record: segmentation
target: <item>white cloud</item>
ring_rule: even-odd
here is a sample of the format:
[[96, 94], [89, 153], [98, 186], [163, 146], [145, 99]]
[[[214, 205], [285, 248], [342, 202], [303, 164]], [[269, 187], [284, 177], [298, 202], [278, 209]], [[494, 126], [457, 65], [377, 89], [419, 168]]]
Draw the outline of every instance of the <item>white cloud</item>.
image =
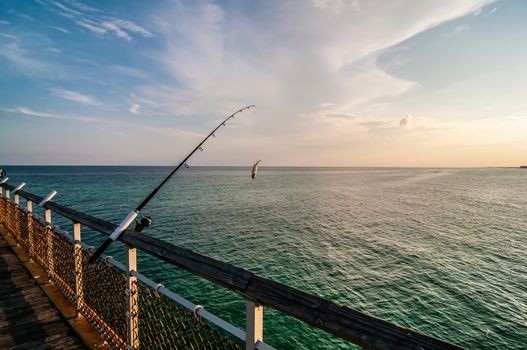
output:
[[490, 13], [494, 13], [499, 9], [495, 7], [496, 8], [492, 8], [492, 11], [491, 9]]
[[111, 67], [111, 71], [115, 72], [139, 79], [146, 80], [149, 78], [148, 73], [142, 70], [125, 66], [119, 65], [115, 65]]
[[136, 115], [140, 113], [140, 111], [141, 105], [137, 104], [133, 104], [129, 109], [129, 112]]
[[91, 96], [81, 94], [77, 92], [72, 91], [63, 89], [52, 89], [51, 91], [57, 96], [62, 98], [65, 99], [77, 102], [81, 104], [99, 106], [97, 105], [101, 105], [101, 103]]
[[459, 33], [467, 31], [471, 29], [470, 25], [466, 24], [461, 24], [463, 25], [460, 25], [455, 28], [454, 29], [454, 34], [459, 34]]
[[29, 54], [27, 50], [23, 48], [17, 43], [12, 43], [7, 45], [3, 45], [0, 50], [0, 57], [3, 57], [9, 61], [14, 69], [18, 72], [25, 75], [32, 76], [41, 74], [49, 72], [49, 66], [45, 63], [35, 58]]
[[[46, 8], [72, 21], [79, 26], [88, 30], [93, 33], [101, 36], [106, 35], [112, 35], [132, 42], [132, 34], [136, 34], [145, 37], [151, 37], [154, 35], [143, 27], [129, 20], [126, 20], [103, 14], [97, 9], [77, 1], [71, 1], [66, 2], [54, 1], [49, 1], [45, 2], [42, 0], [41, 3], [46, 4]], [[52, 28], [60, 30], [56, 27]]]
[[[155, 56], [177, 83], [144, 84], [135, 88], [134, 103], [148, 106], [147, 113], [169, 116], [219, 117], [248, 104], [256, 104], [255, 116], [241, 115], [238, 124], [258, 131], [247, 143], [254, 145], [269, 141], [262, 156], [284, 165], [293, 158], [297, 164], [313, 164], [313, 159], [325, 157], [319, 152], [333, 152], [344, 160], [343, 152], [351, 152], [347, 145], [368, 142], [386, 146], [389, 142], [379, 135], [401, 138], [418, 138], [430, 134], [431, 127], [414, 125], [410, 128], [401, 128], [399, 119], [389, 121], [383, 102], [421, 87], [417, 82], [399, 78], [389, 74], [378, 65], [378, 57], [396, 45], [426, 30], [450, 20], [471, 14], [489, 2], [485, 0], [450, 0], [443, 2], [423, 1], [419, 7], [409, 2], [401, 2], [389, 7], [382, 0], [361, 3], [360, 9], [343, 6], [337, 11], [315, 7], [311, 3], [264, 2], [265, 9], [250, 17], [238, 16], [246, 8], [240, 5], [223, 8], [217, 4], [208, 2], [186, 4], [179, 2], [161, 5], [152, 17], [157, 37], [164, 42], [164, 49]], [[239, 152], [230, 138], [224, 145]], [[328, 145], [342, 146], [337, 151]], [[369, 121], [378, 124], [366, 126]], [[391, 18], [380, 22], [378, 18]], [[341, 159], [333, 164], [343, 164]], [[325, 158], [329, 164], [333, 159]]]
[[2, 25], [6, 25], [10, 24], [10, 22], [5, 20], [0, 20], [0, 24]]
[[0, 32], [0, 37], [2, 37], [10, 39], [18, 39], [15, 36], [8, 34]]
[[114, 18], [112, 18], [115, 24], [120, 27], [131, 32], [140, 34], [144, 37], [151, 37], [154, 35], [144, 28], [130, 21]]
[[[352, 114], [365, 112], [367, 103], [384, 98], [400, 95], [418, 87], [417, 83], [395, 77], [378, 68], [377, 57], [385, 50], [419, 33], [449, 20], [472, 13], [490, 1], [484, 0], [444, 1], [446, 2], [426, 1], [419, 6], [409, 3], [401, 3], [397, 6], [388, 6], [382, 1], [362, 2], [359, 13], [353, 2], [339, 1], [316, 1], [311, 4], [282, 2], [269, 4], [272, 16], [261, 18], [240, 18], [235, 11], [229, 12], [214, 3], [193, 3], [188, 6], [182, 3], [162, 6], [153, 20], [165, 43], [164, 51], [157, 56], [169, 72], [178, 82], [178, 86], [142, 86], [137, 91], [138, 95], [168, 108], [173, 113], [213, 113], [247, 103], [278, 109], [284, 114], [297, 115], [304, 113], [311, 114], [323, 107], [336, 114]], [[320, 107], [320, 100], [329, 100], [335, 105]], [[325, 11], [328, 6], [338, 6], [341, 12]], [[390, 18], [390, 21], [378, 21], [377, 18]]]
[[28, 15], [24, 14], [23, 14], [18, 15], [22, 18], [23, 18], [30, 21], [34, 21], [36, 20], [32, 17]]
[[53, 43], [47, 36], [37, 33], [33, 33], [21, 32], [16, 36], [8, 34], [4, 35], [0, 33], [0, 37], [4, 37], [11, 40], [8, 42], [0, 39], [0, 57], [6, 60], [2, 68], [11, 72], [33, 78], [56, 79], [60, 79], [71, 78], [68, 71], [63, 63], [52, 59], [49, 54], [51, 52], [57, 53], [58, 48], [55, 47]]
[[72, 33], [70, 31], [64, 28], [55, 26], [50, 26], [50, 28], [51, 28], [64, 33], [68, 34]]
[[125, 31], [121, 29], [118, 25], [112, 22], [103, 21], [101, 24], [102, 27], [107, 30], [114, 33], [116, 36], [124, 39], [128, 41], [132, 40], [131, 36]]
[[84, 20], [81, 20], [74, 22], [78, 25], [89, 30], [90, 31], [96, 34], [103, 34], [107, 32], [107, 30], [103, 28], [96, 26], [98, 25], [90, 24], [88, 21]]
[[20, 107], [14, 110], [6, 110], [12, 112], [17, 112], [26, 115], [35, 117], [52, 119], [67, 120], [86, 122], [96, 122], [101, 120], [99, 119], [74, 115], [67, 115], [51, 113], [33, 111], [26, 107]]
[[335, 14], [340, 14], [346, 10], [346, 8], [350, 9], [353, 11], [360, 11], [360, 5], [358, 1], [352, 0], [312, 0], [311, 5], [316, 8], [327, 11], [329, 11]]
[[82, 3], [74, 0], [68, 0], [68, 4], [80, 10], [90, 13], [95, 13], [99, 12], [99, 10], [95, 8]]
[[410, 126], [411, 120], [412, 118], [410, 114], [406, 114], [406, 116], [400, 120], [400, 124], [399, 122], [400, 127], [404, 127], [402, 128], [408, 127]]

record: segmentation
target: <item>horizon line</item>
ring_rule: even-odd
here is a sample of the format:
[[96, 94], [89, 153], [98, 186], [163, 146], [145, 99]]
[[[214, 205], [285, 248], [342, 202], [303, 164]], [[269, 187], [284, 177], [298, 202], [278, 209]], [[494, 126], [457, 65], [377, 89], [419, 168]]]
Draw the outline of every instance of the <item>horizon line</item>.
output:
[[[509, 166], [459, 166], [422, 166], [392, 165], [388, 166], [384, 165], [375, 165], [371, 166], [361, 165], [261, 165], [260, 168], [405, 168], [420, 169], [418, 168], [427, 169], [431, 168], [440, 169], [470, 169], [493, 168], [519, 168], [525, 165]], [[174, 167], [178, 164], [148, 164], [150, 165], [142, 164], [62, 164], [5, 164], [0, 167], [46, 167]], [[252, 167], [252, 165], [192, 165], [189, 167], [222, 167], [227, 168]]]

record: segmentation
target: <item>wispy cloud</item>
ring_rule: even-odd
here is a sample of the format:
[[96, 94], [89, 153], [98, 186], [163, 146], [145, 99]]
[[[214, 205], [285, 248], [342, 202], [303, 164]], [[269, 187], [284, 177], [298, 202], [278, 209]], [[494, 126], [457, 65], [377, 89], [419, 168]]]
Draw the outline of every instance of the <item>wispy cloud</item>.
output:
[[0, 25], [6, 25], [10, 24], [10, 22], [5, 20], [0, 20]]
[[63, 33], [69, 34], [72, 33], [68, 30], [64, 28], [55, 26], [50, 26], [50, 28], [54, 29]]
[[95, 122], [102, 121], [99, 119], [75, 115], [67, 115], [52, 113], [34, 111], [26, 107], [19, 107], [15, 109], [5, 109], [6, 111], [11, 112], [16, 112], [25, 115], [34, 117], [51, 119], [66, 120], [86, 122]]
[[358, 1], [336, 0], [312, 0], [311, 3], [313, 7], [317, 8], [322, 10], [329, 11], [335, 14], [340, 14], [346, 10], [346, 9], [354, 11], [360, 11], [360, 5]]
[[111, 71], [115, 72], [143, 80], [147, 80], [149, 77], [148, 73], [142, 70], [135, 68], [119, 65], [115, 65], [111, 67]]
[[16, 37], [12, 35], [0, 32], [0, 37], [2, 37], [10, 39], [16, 39]]
[[70, 78], [68, 70], [57, 54], [62, 52], [49, 37], [39, 33], [25, 32], [18, 31], [16, 36], [10, 34], [0, 35], [0, 39], [5, 38], [10, 41], [0, 40], [0, 57], [7, 61], [2, 68], [11, 72], [37, 79], [59, 79]]
[[106, 35], [118, 37], [128, 41], [132, 41], [134, 35], [138, 35], [144, 37], [153, 37], [152, 33], [143, 27], [129, 20], [125, 20], [114, 16], [109, 16], [102, 13], [97, 9], [77, 1], [57, 1], [41, 0], [40, 3], [44, 3], [46, 8], [70, 20], [77, 25], [88, 30], [92, 33], [102, 36]]
[[462, 32], [467, 31], [471, 29], [470, 25], [466, 24], [464, 24], [457, 26], [454, 30], [454, 32], [457, 34]]
[[23, 48], [17, 43], [10, 43], [12, 44], [2, 45], [0, 52], [0, 56], [6, 59], [17, 72], [26, 75], [37, 75], [43, 73], [48, 72], [49, 68], [48, 65], [29, 54], [27, 50]]
[[444, 38], [451, 38], [456, 36], [460, 34], [468, 31], [471, 29], [470, 25], [466, 24], [462, 24], [457, 26], [448, 32], [443, 33], [441, 36]]
[[106, 33], [107, 30], [96, 25], [91, 23], [86, 20], [79, 20], [74, 22], [76, 23], [76, 24], [86, 29], [87, 29], [93, 33], [98, 34], [102, 34]]
[[64, 99], [65, 99], [77, 102], [81, 104], [97, 106], [101, 105], [101, 103], [91, 96], [81, 94], [77, 92], [63, 89], [52, 89], [53, 94]]
[[24, 14], [23, 14], [18, 15], [22, 18], [23, 18], [30, 21], [35, 21], [35, 18], [32, 17], [28, 15]]
[[[280, 109], [283, 114], [314, 114], [321, 108], [326, 110], [323, 114], [355, 114], [363, 111], [365, 105], [377, 100], [401, 95], [419, 87], [418, 83], [391, 75], [379, 67], [377, 59], [384, 51], [424, 31], [450, 20], [472, 13], [491, 1], [475, 0], [459, 3], [453, 0], [446, 2], [430, 2], [422, 7], [407, 5], [388, 7], [380, 0], [361, 3], [360, 8], [343, 1], [319, 1], [292, 6], [286, 3], [274, 4], [271, 12], [279, 15], [249, 20], [240, 19], [236, 14], [214, 3], [177, 3], [160, 7], [161, 11], [153, 18], [165, 44], [164, 50], [157, 57], [177, 81], [177, 85], [160, 87], [144, 86], [137, 89], [138, 95], [168, 108], [174, 113], [212, 113], [230, 108], [245, 101]], [[379, 23], [371, 18], [390, 18], [393, 20]], [[321, 101], [330, 101], [334, 106], [320, 105]], [[338, 10], [326, 10], [335, 5]]]
[[144, 28], [128, 20], [124, 20], [112, 17], [113, 21], [115, 25], [128, 31], [142, 35], [144, 37], [151, 37], [154, 35]]
[[411, 115], [409, 114], [405, 114], [407, 115], [403, 118], [401, 120], [399, 124], [402, 127], [409, 127], [410, 125], [411, 119]]

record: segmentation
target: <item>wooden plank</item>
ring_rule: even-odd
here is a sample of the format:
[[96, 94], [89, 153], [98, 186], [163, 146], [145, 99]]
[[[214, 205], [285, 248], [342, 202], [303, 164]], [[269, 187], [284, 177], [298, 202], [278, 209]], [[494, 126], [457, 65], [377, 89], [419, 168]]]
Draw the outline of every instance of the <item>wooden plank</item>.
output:
[[28, 273], [9, 247], [6, 242], [0, 234], [0, 349], [85, 349], [85, 347], [70, 329], [50, 302], [36, 282]]
[[[128, 230], [119, 239], [125, 243], [135, 247], [142, 251], [238, 293], [263, 305], [271, 307], [286, 314], [339, 337], [349, 340], [368, 349], [420, 349], [424, 350], [463, 349], [458, 346], [396, 325], [319, 297], [259, 276], [247, 270], [214, 259], [164, 241]], [[59, 214], [89, 227], [99, 232], [109, 235], [118, 226], [111, 223], [71, 209], [54, 202], [49, 202], [44, 206]], [[42, 198], [21, 190], [19, 196], [38, 202]], [[13, 189], [11, 185], [1, 184], [5, 189]]]

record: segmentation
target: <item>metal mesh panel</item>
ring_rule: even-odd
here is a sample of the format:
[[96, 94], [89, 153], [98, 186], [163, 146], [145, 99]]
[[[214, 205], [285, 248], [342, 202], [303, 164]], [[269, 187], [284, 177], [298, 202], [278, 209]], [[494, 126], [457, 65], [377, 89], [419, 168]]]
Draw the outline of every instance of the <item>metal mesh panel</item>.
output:
[[4, 223], [5, 222], [6, 214], [6, 201], [4, 197], [0, 197], [0, 223]]
[[6, 200], [5, 203], [6, 214], [4, 223], [7, 228], [17, 236], [18, 236], [18, 234], [16, 222], [16, 213], [15, 204], [11, 202]]
[[[226, 334], [221, 333], [215, 328], [165, 296], [157, 293], [144, 283], [133, 280], [130, 293], [127, 289], [127, 278], [124, 272], [107, 262], [99, 261], [89, 265], [88, 260], [90, 254], [85, 250], [77, 248], [71, 238], [33, 214], [29, 213], [4, 197], [0, 197], [0, 221], [15, 237], [31, 258], [41, 266], [48, 274], [50, 279], [67, 298], [78, 306], [78, 310], [99, 333], [116, 349], [127, 349], [127, 333], [128, 317], [135, 317], [139, 322], [130, 322], [138, 328], [132, 330], [132, 338], [138, 340], [134, 342], [136, 349], [241, 349], [240, 345]], [[129, 307], [130, 302], [130, 310], [138, 310], [130, 315], [127, 311]]]
[[11, 216], [11, 220], [12, 232], [14, 232], [16, 236], [18, 241], [20, 241], [20, 217], [22, 216], [18, 207], [16, 204], [12, 204], [10, 203]]
[[137, 282], [139, 299], [138, 303], [139, 307], [139, 331], [140, 348], [145, 349], [242, 349], [239, 345], [231, 341], [229, 337], [221, 335], [219, 332], [199, 317], [195, 317], [193, 313], [183, 308], [170, 299], [163, 295], [157, 293], [141, 282]]
[[56, 285], [70, 301], [74, 301], [75, 277], [75, 261], [73, 253], [74, 251], [74, 246], [72, 242], [65, 237], [62, 233], [58, 232], [54, 229], [52, 229], [47, 231], [50, 233], [49, 240], [49, 248], [48, 269], [50, 277]]
[[77, 268], [82, 271], [79, 285], [82, 290], [82, 298], [79, 299], [79, 310], [92, 325], [116, 348], [126, 348], [126, 312], [127, 308], [126, 301], [126, 278], [124, 274], [120, 272], [112, 265], [99, 261], [89, 265], [88, 261], [89, 255], [83, 250], [78, 253], [78, 264]]
[[48, 240], [47, 238], [51, 229], [50, 227], [46, 225], [43, 221], [36, 219], [32, 221], [32, 229], [30, 233], [31, 246], [29, 247], [30, 255], [35, 261], [47, 271], [47, 262]]
[[27, 215], [26, 211], [22, 209], [20, 207], [16, 209], [19, 213], [18, 216], [19, 228], [20, 232], [19, 233], [19, 237], [18, 237], [22, 245], [26, 251], [29, 246], [29, 228], [31, 217]]

